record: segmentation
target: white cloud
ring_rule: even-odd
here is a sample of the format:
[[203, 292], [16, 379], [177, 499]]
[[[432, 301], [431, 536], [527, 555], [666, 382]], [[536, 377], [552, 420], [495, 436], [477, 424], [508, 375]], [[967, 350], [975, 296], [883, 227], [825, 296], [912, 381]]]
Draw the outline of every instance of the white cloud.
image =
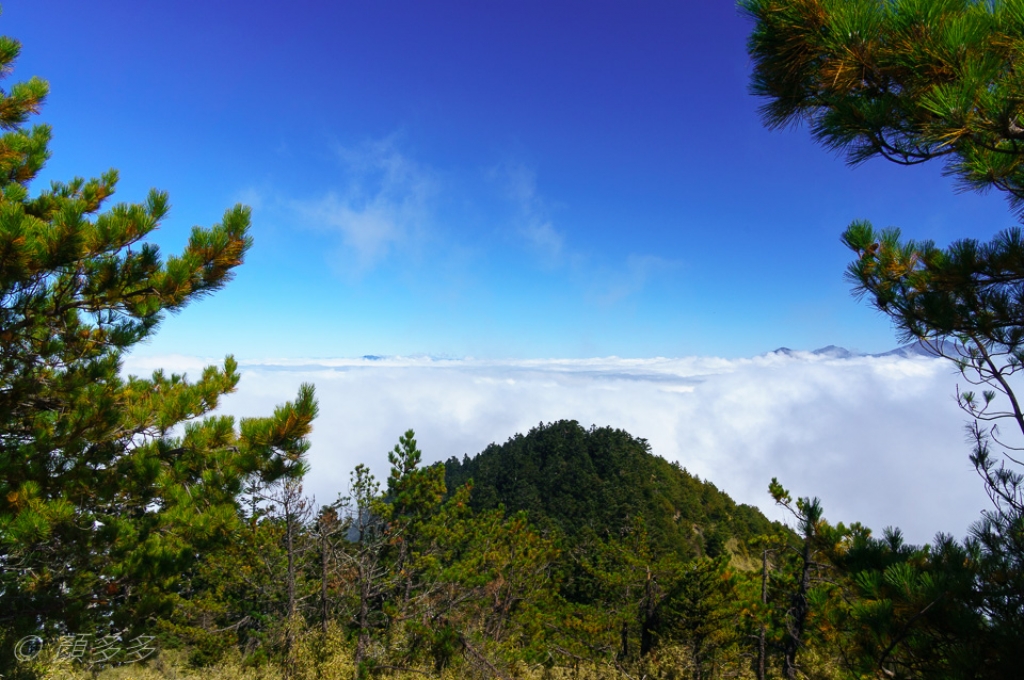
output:
[[653, 255], [642, 255], [630, 254], [626, 259], [623, 267], [598, 278], [595, 283], [593, 297], [599, 304], [610, 305], [642, 290], [651, 279], [678, 266], [677, 262]]
[[516, 211], [515, 219], [515, 232], [536, 254], [546, 266], [555, 266], [561, 263], [565, 244], [565, 235], [554, 227], [549, 215], [550, 211], [546, 203], [538, 193], [535, 173], [524, 165], [518, 164], [508, 164], [492, 170], [489, 174], [493, 177], [498, 177], [503, 182], [505, 190]]
[[[800, 353], [735, 360], [711, 358], [499, 361], [414, 359], [285, 361], [243, 365], [239, 392], [226, 400], [224, 410], [239, 415], [269, 414], [274, 405], [293, 397], [300, 382], [315, 382], [321, 408], [310, 454], [312, 470], [306, 487], [325, 503], [347, 488], [348, 474], [358, 461], [368, 463], [380, 479], [386, 475], [386, 453], [405, 429], [414, 428], [427, 462], [474, 453], [538, 424], [568, 417], [587, 425], [619, 427], [650, 442], [654, 452], [711, 481], [739, 501], [757, 505], [773, 518], [784, 517], [767, 496], [767, 484], [774, 475], [795, 495], [820, 495], [831, 521], [861, 521], [878, 532], [886, 525], [900, 526], [912, 541], [925, 542], [939, 530], [962, 536], [988, 502], [967, 458], [962, 415], [954, 403], [955, 379], [948, 361], [892, 357], [837, 359]], [[197, 360], [167, 357], [162, 365], [197, 371]], [[149, 370], [161, 360], [147, 359], [148, 366], [129, 364], [130, 370]]]
[[247, 187], [238, 192], [235, 197], [235, 202], [248, 206], [255, 212], [261, 211], [265, 204], [265, 197], [264, 192], [254, 187]]
[[555, 227], [548, 203], [538, 190], [536, 174], [529, 168], [520, 164], [506, 164], [493, 169], [489, 173], [492, 179], [496, 178], [502, 182], [507, 196], [514, 206], [514, 232], [531, 250], [543, 266], [553, 269], [568, 266], [573, 276], [581, 286], [588, 300], [599, 305], [612, 305], [640, 291], [654, 278], [677, 267], [678, 263], [655, 255], [631, 253], [609, 266], [602, 266], [588, 253], [570, 242], [565, 232]]
[[437, 190], [437, 182], [431, 172], [398, 151], [391, 138], [366, 144], [357, 149], [338, 149], [339, 156], [351, 177], [344, 190], [329, 192], [315, 200], [294, 202], [293, 206], [314, 225], [338, 234], [343, 242], [338, 254], [344, 261], [353, 258], [355, 262], [345, 262], [347, 271], [359, 275], [371, 269], [394, 251], [422, 238], [432, 218], [431, 201]]
[[520, 233], [534, 249], [545, 254], [546, 259], [555, 260], [561, 255], [564, 245], [564, 235], [557, 231], [549, 221], [532, 221], [521, 228]]

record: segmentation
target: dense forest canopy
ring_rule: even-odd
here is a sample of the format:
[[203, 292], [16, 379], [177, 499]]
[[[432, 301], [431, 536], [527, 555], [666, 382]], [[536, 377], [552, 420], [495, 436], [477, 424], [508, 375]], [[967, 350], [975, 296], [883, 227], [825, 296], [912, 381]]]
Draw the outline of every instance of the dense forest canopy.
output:
[[577, 541], [586, 535], [607, 536], [620, 532], [633, 517], [644, 516], [651, 539], [658, 548], [688, 559], [704, 553], [715, 557], [725, 552], [727, 542], [744, 554], [747, 540], [777, 530], [758, 509], [735, 502], [709, 482], [702, 482], [677, 464], [653, 455], [647, 442], [618, 429], [593, 427], [588, 430], [571, 420], [539, 425], [526, 434], [517, 434], [502, 445], [492, 444], [474, 458], [450, 459], [446, 462], [446, 481], [450, 489], [472, 481], [472, 506], [479, 511], [503, 507], [510, 512], [524, 511], [539, 526], [550, 524]]

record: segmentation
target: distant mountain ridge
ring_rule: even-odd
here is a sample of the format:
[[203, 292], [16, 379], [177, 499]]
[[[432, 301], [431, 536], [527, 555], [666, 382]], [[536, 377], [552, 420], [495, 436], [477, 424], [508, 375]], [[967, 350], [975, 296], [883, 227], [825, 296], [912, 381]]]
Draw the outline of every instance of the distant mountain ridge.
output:
[[[900, 346], [884, 352], [874, 353], [861, 352], [832, 344], [812, 350], [798, 350], [783, 346], [758, 356], [780, 355], [795, 357], [802, 355], [808, 355], [839, 359], [847, 359], [863, 357], [888, 357], [892, 356], [906, 358], [935, 357], [936, 353], [923, 342], [917, 342]], [[366, 354], [351, 360], [375, 363], [397, 360], [416, 360], [429, 362], [447, 362], [476, 361], [471, 357], [459, 357], [448, 355], [390, 355]], [[957, 356], [955, 342], [943, 341], [940, 346], [943, 353], [949, 356]]]
[[[926, 357], [930, 358], [938, 356], [935, 350], [930, 346], [922, 341], [901, 346], [881, 353], [865, 353], [854, 351], [835, 345], [830, 345], [807, 352], [786, 347], [780, 347], [766, 354], [780, 354], [786, 356], [795, 356], [799, 354], [808, 354], [839, 359], [844, 359], [862, 357], [883, 357], [896, 356], [906, 358]], [[955, 343], [948, 341], [944, 341], [936, 347], [946, 356], [957, 356]]]

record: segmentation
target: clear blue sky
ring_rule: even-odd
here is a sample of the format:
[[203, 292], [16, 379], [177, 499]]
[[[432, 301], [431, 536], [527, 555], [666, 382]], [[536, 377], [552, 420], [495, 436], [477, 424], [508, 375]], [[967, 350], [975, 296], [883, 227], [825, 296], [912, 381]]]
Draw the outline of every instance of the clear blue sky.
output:
[[54, 126], [53, 156], [41, 180], [94, 176], [111, 167], [121, 170], [118, 200], [140, 201], [151, 186], [169, 191], [174, 211], [155, 238], [168, 253], [180, 249], [192, 224], [211, 225], [236, 201], [253, 205], [255, 248], [229, 288], [169, 319], [145, 352], [257, 358], [423, 353], [477, 357], [749, 356], [783, 345], [807, 349], [834, 343], [871, 352], [896, 344], [888, 321], [852, 298], [842, 275], [849, 257], [838, 237], [850, 220], [862, 218], [943, 244], [963, 235], [985, 239], [1016, 221], [998, 195], [958, 194], [936, 165], [908, 169], [877, 162], [854, 168], [812, 144], [805, 129], [771, 133], [762, 128], [748, 90], [747, 20], [730, 1], [428, 2], [405, 0], [362, 2], [74, 2], [7, 0], [0, 26], [25, 46], [11, 80], [37, 75], [50, 81], [51, 96], [40, 119]]

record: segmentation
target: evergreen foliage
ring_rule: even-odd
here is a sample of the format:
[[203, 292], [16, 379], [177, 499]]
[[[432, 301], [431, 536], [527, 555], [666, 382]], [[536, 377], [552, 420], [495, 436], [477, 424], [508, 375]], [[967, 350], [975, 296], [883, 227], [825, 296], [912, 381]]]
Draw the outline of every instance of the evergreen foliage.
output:
[[766, 125], [776, 128], [807, 120], [812, 136], [828, 148], [844, 152], [852, 164], [878, 156], [903, 164], [913, 164], [937, 158], [968, 188], [1003, 190], [1017, 208], [1024, 204], [1024, 166], [1020, 149], [1024, 134], [1019, 103], [1024, 95], [1024, 76], [1017, 65], [1024, 48], [1024, 8], [1016, 1], [934, 0], [740, 0], [740, 5], [756, 22], [748, 44], [755, 69], [752, 78], [752, 93], [768, 99], [761, 109]]
[[[236, 498], [248, 480], [268, 484], [303, 474], [306, 439], [316, 408], [312, 386], [302, 386], [296, 401], [278, 408], [272, 417], [235, 422], [229, 417], [205, 417], [238, 382], [237, 363], [229, 356], [222, 367], [209, 367], [195, 380], [158, 371], [149, 378], [120, 376], [123, 354], [155, 332], [163, 316], [223, 287], [250, 247], [248, 208], [238, 205], [226, 212], [221, 223], [207, 229], [195, 228], [182, 254], [163, 259], [154, 245], [145, 241], [169, 211], [167, 194], [153, 190], [143, 203], [106, 206], [115, 189], [118, 174], [111, 170], [98, 179], [56, 182], [33, 197], [28, 187], [48, 158], [49, 127], [22, 125], [44, 102], [48, 85], [34, 78], [0, 92], [0, 284], [0, 644], [0, 673], [11, 667], [14, 641], [26, 633], [105, 632], [145, 627], [150, 617], [165, 613], [182, 575], [194, 566], [197, 554], [223, 542], [238, 519]], [[10, 73], [21, 46], [11, 38], [0, 38], [0, 72]]]
[[[981, 389], [959, 391], [958, 402], [970, 418], [968, 429], [974, 448], [971, 459], [993, 503], [962, 546], [940, 535], [933, 552], [903, 549], [894, 531], [882, 543], [861, 537], [851, 555], [872, 555], [876, 566], [857, 572], [865, 605], [854, 609], [854, 615], [873, 632], [876, 647], [866, 668], [902, 677], [1013, 677], [1024, 632], [1024, 483], [1019, 452], [1024, 449], [1024, 414], [1015, 391], [1016, 376], [1024, 364], [1024, 242], [1019, 227], [1003, 231], [987, 244], [966, 238], [941, 249], [931, 242], [903, 241], [898, 229], [876, 230], [868, 222], [853, 222], [842, 239], [858, 256], [847, 272], [857, 295], [864, 295], [893, 321], [903, 340], [921, 340], [937, 354], [954, 360], [968, 383]], [[751, 89], [768, 100], [761, 110], [769, 128], [807, 121], [812, 135], [826, 147], [844, 152], [852, 164], [877, 156], [905, 165], [937, 159], [968, 189], [998, 189], [1018, 211], [1024, 208], [1024, 74], [1018, 65], [1024, 52], [1024, 5], [1015, 1], [933, 0], [741, 0], [741, 6], [757, 22], [748, 44], [755, 67]]]
[[522, 511], [536, 524], [558, 529], [576, 543], [587, 536], [608, 537], [627, 533], [634, 517], [643, 517], [651, 540], [659, 551], [669, 551], [684, 559], [707, 552], [722, 554], [728, 541], [739, 551], [752, 536], [773, 532], [772, 524], [755, 508], [737, 503], [709, 482], [703, 482], [683, 469], [651, 453], [648, 443], [618, 429], [592, 427], [589, 431], [574, 421], [559, 421], [533, 428], [529, 433], [516, 435], [502, 445], [492, 444], [475, 457], [451, 458], [445, 464], [448, 487], [455, 488], [472, 480], [472, 506], [479, 510], [503, 507], [510, 513]]

